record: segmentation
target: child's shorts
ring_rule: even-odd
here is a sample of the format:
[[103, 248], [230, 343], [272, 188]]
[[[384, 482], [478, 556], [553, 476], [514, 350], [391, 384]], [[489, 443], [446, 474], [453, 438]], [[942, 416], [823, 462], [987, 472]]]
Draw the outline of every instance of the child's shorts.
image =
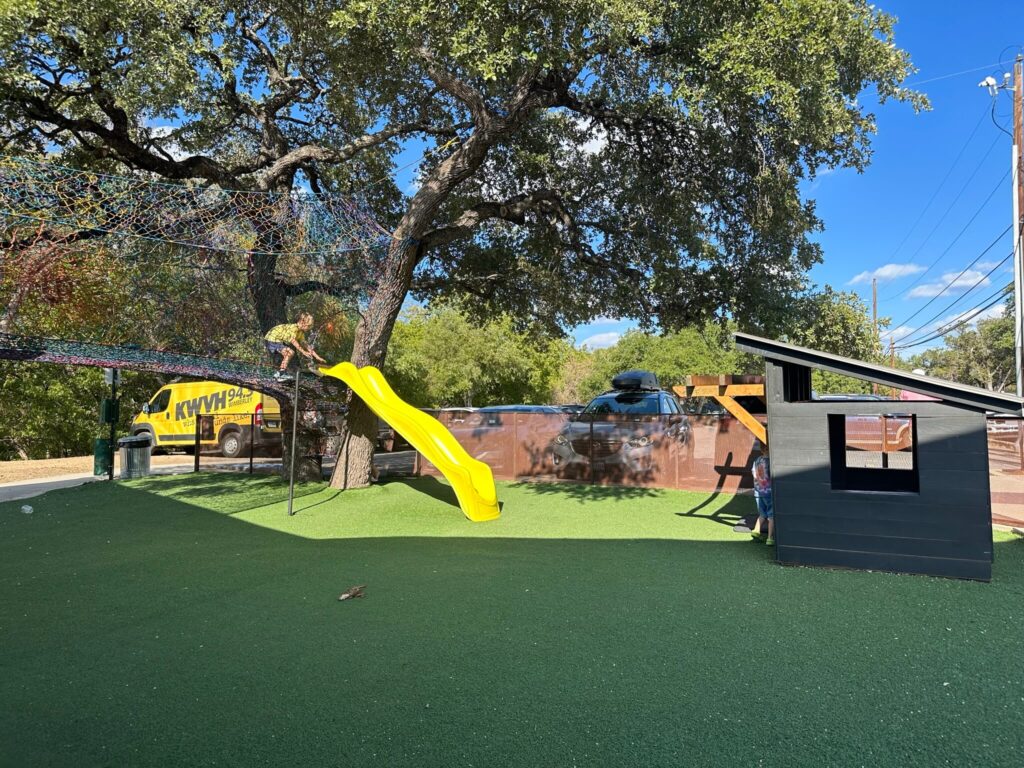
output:
[[773, 518], [773, 507], [771, 495], [756, 495], [756, 499], [759, 516], [771, 519]]
[[288, 345], [284, 343], [273, 342], [264, 340], [266, 351], [272, 356], [275, 354], [281, 353]]

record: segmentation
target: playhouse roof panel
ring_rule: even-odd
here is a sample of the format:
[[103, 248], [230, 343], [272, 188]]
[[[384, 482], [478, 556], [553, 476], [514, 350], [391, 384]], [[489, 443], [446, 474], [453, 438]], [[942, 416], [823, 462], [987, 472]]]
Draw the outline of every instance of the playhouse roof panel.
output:
[[887, 366], [863, 362], [858, 360], [744, 333], [737, 332], [733, 334], [740, 351], [763, 356], [768, 359], [832, 372], [863, 380], [897, 388], [986, 411], [991, 411], [1016, 415], [1024, 415], [1024, 398], [965, 385], [934, 377], [918, 375]]

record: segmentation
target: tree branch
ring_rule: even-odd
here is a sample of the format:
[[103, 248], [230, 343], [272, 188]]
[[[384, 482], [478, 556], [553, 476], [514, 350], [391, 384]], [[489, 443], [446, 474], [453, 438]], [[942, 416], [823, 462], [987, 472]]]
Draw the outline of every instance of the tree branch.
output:
[[500, 219], [521, 225], [526, 224], [526, 215], [531, 212], [539, 212], [558, 218], [561, 223], [572, 225], [572, 219], [565, 210], [558, 192], [553, 190], [546, 189], [518, 195], [504, 202], [488, 201], [481, 202], [467, 209], [453, 223], [431, 230], [420, 239], [425, 248], [441, 246], [470, 236], [480, 224], [489, 219]]
[[320, 292], [336, 298], [345, 299], [352, 298], [353, 291], [347, 291], [343, 289], [318, 280], [308, 280], [294, 284], [282, 284], [283, 290], [286, 296], [290, 298], [313, 292]]
[[[221, 164], [209, 157], [197, 155], [181, 160], [168, 160], [146, 150], [130, 138], [124, 124], [111, 129], [90, 118], [70, 118], [39, 97], [31, 94], [21, 94], [26, 116], [53, 125], [73, 133], [86, 146], [90, 146], [88, 142], [83, 140], [86, 134], [99, 138], [127, 165], [158, 174], [166, 178], [178, 180], [193, 178], [202, 178], [226, 187], [239, 186], [238, 180]], [[116, 109], [108, 104], [112, 112]]]
[[479, 91], [447, 69], [440, 63], [434, 53], [425, 46], [421, 46], [414, 50], [419, 59], [423, 62], [429, 76], [439, 87], [464, 104], [469, 110], [476, 124], [482, 126], [488, 123], [493, 117], [487, 108], [483, 95]]
[[270, 166], [263, 181], [263, 186], [270, 186], [283, 176], [292, 173], [299, 168], [314, 162], [341, 163], [368, 149], [382, 144], [396, 137], [416, 133], [423, 133], [441, 136], [453, 136], [463, 125], [449, 126], [433, 126], [423, 120], [387, 127], [375, 133], [365, 135], [342, 147], [333, 148], [310, 144], [297, 147], [279, 158]]

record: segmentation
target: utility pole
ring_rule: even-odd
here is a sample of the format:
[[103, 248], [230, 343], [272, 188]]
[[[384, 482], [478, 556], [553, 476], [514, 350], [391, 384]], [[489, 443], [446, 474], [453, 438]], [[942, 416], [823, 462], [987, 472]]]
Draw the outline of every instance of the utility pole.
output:
[[[875, 337], [875, 345], [877, 352], [880, 352], [880, 337], [877, 314], [877, 278], [872, 278], [872, 314], [873, 326]], [[876, 382], [872, 382], [872, 394], [878, 395], [879, 386]]]
[[1024, 179], [1022, 157], [1024, 146], [1024, 75], [1024, 56], [1018, 53], [1014, 68], [1013, 103], [1013, 216], [1015, 333], [1016, 394], [1024, 397], [1024, 247], [1022, 247], [1022, 214], [1024, 214]]
[[[895, 368], [896, 366], [896, 353], [893, 339], [890, 335], [889, 349], [890, 367]], [[891, 387], [891, 395], [895, 400], [899, 395], [899, 390], [895, 387]]]
[[[1014, 258], [1014, 287], [1015, 321], [1014, 333], [1016, 374], [1016, 392], [1019, 397], [1024, 397], [1024, 244], [1022, 240], [1024, 205], [1024, 162], [1022, 155], [1024, 148], [1024, 56], [1018, 53], [1014, 68], [1013, 105], [1013, 170], [1012, 177], [1014, 181], [1013, 212]], [[1018, 453], [1020, 461], [1020, 469], [1024, 472], [1024, 423], [1020, 423], [1018, 433]]]

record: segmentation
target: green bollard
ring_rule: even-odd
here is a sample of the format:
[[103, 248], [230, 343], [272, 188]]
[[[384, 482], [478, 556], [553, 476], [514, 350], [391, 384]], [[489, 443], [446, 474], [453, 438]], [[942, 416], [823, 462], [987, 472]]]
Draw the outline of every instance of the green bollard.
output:
[[109, 464], [110, 458], [110, 441], [105, 438], [96, 438], [94, 441], [94, 476], [100, 476], [107, 475], [110, 468]]

